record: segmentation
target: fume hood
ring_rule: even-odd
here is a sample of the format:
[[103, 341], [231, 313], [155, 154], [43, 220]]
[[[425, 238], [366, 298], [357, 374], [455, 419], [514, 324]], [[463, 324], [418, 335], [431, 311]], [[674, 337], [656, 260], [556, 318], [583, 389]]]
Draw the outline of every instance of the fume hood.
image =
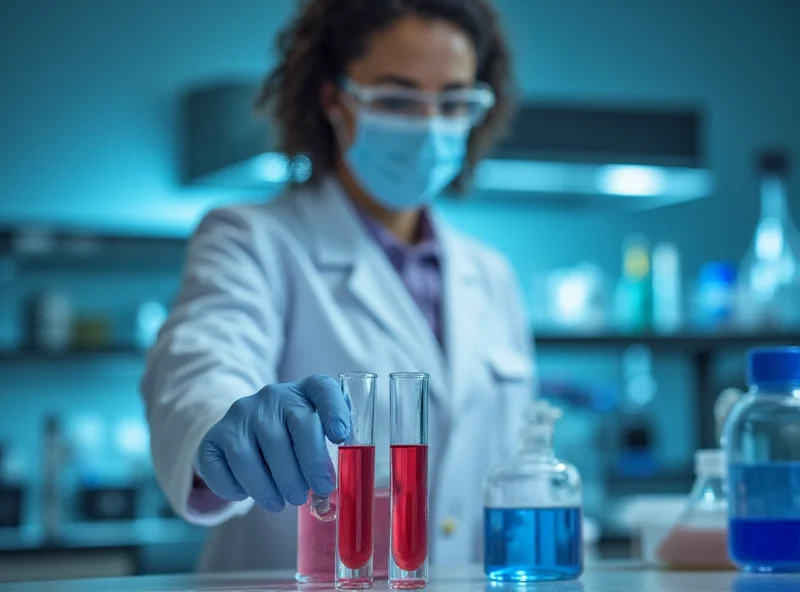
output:
[[[705, 129], [702, 110], [692, 106], [528, 101], [520, 106], [509, 130], [475, 174], [474, 195], [562, 204], [607, 206], [616, 203], [643, 209], [710, 196], [715, 187], [713, 175], [707, 170], [703, 142]], [[307, 157], [288, 158], [276, 148], [277, 133], [270, 123], [255, 116], [252, 106], [259, 86], [248, 81], [214, 84], [189, 91], [182, 102], [182, 181], [191, 185], [209, 185], [233, 189], [252, 189], [269, 192], [290, 181], [301, 182], [309, 178], [313, 164]]]

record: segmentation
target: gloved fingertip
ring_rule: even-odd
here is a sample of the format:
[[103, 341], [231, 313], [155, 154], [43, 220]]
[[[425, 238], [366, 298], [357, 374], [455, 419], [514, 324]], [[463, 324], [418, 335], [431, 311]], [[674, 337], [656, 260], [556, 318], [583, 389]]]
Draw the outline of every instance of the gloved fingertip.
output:
[[330, 496], [335, 489], [335, 480], [329, 477], [324, 477], [317, 479], [311, 488], [318, 495], [324, 497]]
[[257, 500], [257, 503], [269, 512], [272, 513], [278, 513], [282, 511], [285, 507], [285, 501], [282, 499], [269, 498], [261, 500]]
[[296, 506], [301, 506], [307, 501], [308, 495], [308, 490], [307, 486], [298, 486], [291, 488], [286, 497], [286, 501], [288, 501], [291, 505]]
[[345, 422], [339, 419], [335, 419], [330, 424], [330, 437], [332, 442], [337, 444], [345, 441], [350, 434], [350, 428]]

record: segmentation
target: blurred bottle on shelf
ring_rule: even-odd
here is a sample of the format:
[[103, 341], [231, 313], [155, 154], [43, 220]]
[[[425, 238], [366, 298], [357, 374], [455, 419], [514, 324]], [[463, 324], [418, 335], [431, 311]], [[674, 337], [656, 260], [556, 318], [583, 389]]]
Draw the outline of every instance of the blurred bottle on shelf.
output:
[[646, 238], [640, 235], [633, 235], [626, 240], [623, 249], [623, 274], [618, 283], [616, 294], [616, 317], [620, 329], [628, 331], [645, 331], [651, 327], [652, 313], [652, 291], [649, 243]]
[[602, 329], [607, 321], [606, 316], [605, 278], [601, 269], [596, 265], [586, 262], [573, 267], [553, 270], [547, 274], [543, 288], [546, 300], [544, 309], [546, 313], [544, 319], [540, 319], [539, 326], [555, 329], [585, 331], [596, 331]]
[[733, 265], [723, 262], [709, 262], [701, 268], [695, 288], [693, 322], [699, 328], [705, 330], [712, 331], [730, 328], [733, 321], [736, 302], [736, 270]]
[[51, 291], [31, 295], [27, 300], [25, 306], [25, 322], [27, 345], [29, 349], [51, 353], [63, 352], [70, 347], [72, 338], [73, 312], [69, 298], [62, 293]]
[[761, 152], [758, 161], [760, 184], [761, 214], [751, 246], [740, 267], [737, 295], [737, 320], [739, 325], [748, 329], [769, 328], [786, 329], [800, 327], [800, 259], [800, 236], [791, 218], [787, 194], [789, 163], [788, 154], [779, 150]]
[[617, 473], [629, 477], [650, 477], [658, 472], [654, 423], [651, 416], [650, 406], [657, 393], [658, 386], [653, 374], [653, 357], [650, 348], [640, 343], [626, 349], [622, 356], [623, 392], [621, 404], [621, 414], [618, 419], [619, 449], [616, 469]]
[[59, 536], [64, 519], [63, 511], [65, 495], [64, 470], [69, 456], [67, 443], [63, 431], [60, 418], [50, 414], [45, 420], [43, 447], [42, 483], [41, 502], [41, 521], [43, 538], [48, 541], [56, 540]]
[[652, 286], [653, 308], [653, 328], [657, 331], [663, 333], [673, 333], [679, 330], [682, 324], [681, 287], [680, 256], [675, 244], [668, 242], [661, 242], [654, 247], [652, 257]]
[[145, 301], [137, 308], [135, 326], [135, 339], [137, 347], [143, 350], [146, 350], [153, 346], [157, 338], [158, 334], [168, 315], [166, 308], [158, 302], [154, 301]]
[[22, 525], [23, 519], [27, 480], [25, 459], [20, 450], [6, 442], [0, 442], [0, 528], [17, 528]]

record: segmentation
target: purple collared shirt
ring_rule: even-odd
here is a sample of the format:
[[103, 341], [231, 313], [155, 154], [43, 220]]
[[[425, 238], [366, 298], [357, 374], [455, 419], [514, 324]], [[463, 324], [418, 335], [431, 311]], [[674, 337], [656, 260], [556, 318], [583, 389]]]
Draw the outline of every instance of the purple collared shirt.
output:
[[442, 289], [440, 244], [437, 240], [429, 213], [423, 209], [420, 221], [421, 227], [421, 241], [415, 245], [404, 244], [379, 223], [359, 209], [359, 216], [371, 235], [381, 248], [389, 260], [413, 299], [428, 322], [437, 339], [442, 343], [441, 311]]

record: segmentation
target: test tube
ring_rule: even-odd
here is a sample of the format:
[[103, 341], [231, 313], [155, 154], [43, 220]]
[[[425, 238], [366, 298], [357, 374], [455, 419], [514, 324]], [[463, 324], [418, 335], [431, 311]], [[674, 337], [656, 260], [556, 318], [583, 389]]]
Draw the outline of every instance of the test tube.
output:
[[389, 586], [393, 589], [418, 589], [427, 587], [428, 574], [428, 375], [423, 373], [395, 373], [390, 375], [391, 522], [391, 540]]
[[338, 502], [336, 538], [336, 564], [335, 581], [337, 589], [362, 589], [371, 588], [373, 584], [373, 516], [375, 471], [374, 412], [376, 375], [367, 373], [349, 373], [339, 375], [342, 392], [351, 410], [352, 426], [350, 436], [338, 449], [338, 467], [337, 476]]

